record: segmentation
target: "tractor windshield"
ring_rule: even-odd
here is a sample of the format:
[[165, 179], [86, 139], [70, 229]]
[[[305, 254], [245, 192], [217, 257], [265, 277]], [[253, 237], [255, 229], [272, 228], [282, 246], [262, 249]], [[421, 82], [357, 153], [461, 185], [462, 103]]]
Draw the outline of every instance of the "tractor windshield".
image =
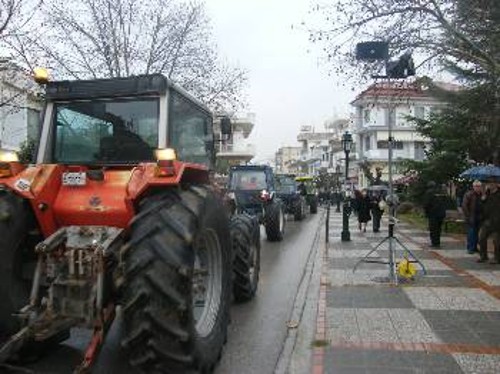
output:
[[158, 146], [158, 136], [159, 106], [158, 99], [150, 98], [146, 99], [116, 100], [103, 100], [83, 101], [55, 104], [53, 120], [53, 162], [60, 163], [101, 164], [125, 164], [154, 160], [154, 151]]
[[287, 194], [295, 193], [297, 189], [297, 183], [293, 178], [285, 176], [280, 176], [276, 178], [277, 184], [276, 186], [277, 192]]
[[261, 190], [267, 188], [266, 177], [266, 173], [262, 170], [234, 170], [231, 175], [230, 186], [229, 190]]

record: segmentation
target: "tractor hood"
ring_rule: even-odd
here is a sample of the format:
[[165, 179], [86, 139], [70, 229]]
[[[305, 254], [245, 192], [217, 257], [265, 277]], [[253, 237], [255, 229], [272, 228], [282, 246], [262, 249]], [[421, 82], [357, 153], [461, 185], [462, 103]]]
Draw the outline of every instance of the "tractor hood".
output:
[[104, 168], [95, 170], [82, 166], [48, 165], [38, 165], [30, 167], [11, 178], [0, 179], [0, 188], [8, 189], [30, 201], [44, 236], [50, 235], [62, 226], [81, 225], [100, 225], [127, 228], [135, 213], [135, 208], [137, 201], [149, 187], [178, 185], [187, 164], [175, 162], [171, 173], [167, 176], [157, 176], [157, 165], [153, 163], [147, 163], [128, 168]]

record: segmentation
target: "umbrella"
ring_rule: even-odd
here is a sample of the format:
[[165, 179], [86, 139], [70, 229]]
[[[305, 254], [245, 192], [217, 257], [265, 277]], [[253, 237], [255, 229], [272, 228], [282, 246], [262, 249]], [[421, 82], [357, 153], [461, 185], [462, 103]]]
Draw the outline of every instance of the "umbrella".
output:
[[500, 167], [491, 165], [485, 166], [476, 166], [466, 170], [459, 175], [465, 178], [471, 179], [486, 180], [500, 180]]
[[384, 185], [373, 185], [366, 188], [370, 191], [387, 191], [389, 190], [388, 186]]

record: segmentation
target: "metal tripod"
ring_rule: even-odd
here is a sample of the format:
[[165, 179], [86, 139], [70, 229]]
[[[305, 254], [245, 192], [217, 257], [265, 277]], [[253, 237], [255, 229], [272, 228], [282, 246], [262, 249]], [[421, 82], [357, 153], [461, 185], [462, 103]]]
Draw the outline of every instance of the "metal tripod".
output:
[[[424, 266], [410, 250], [402, 244], [400, 240], [394, 237], [394, 228], [396, 221], [395, 216], [395, 212], [397, 205], [397, 198], [394, 193], [392, 167], [393, 169], [393, 145], [394, 139], [392, 135], [393, 125], [395, 114], [395, 109], [397, 106], [397, 102], [393, 103], [389, 103], [389, 109], [393, 114], [393, 118], [389, 114], [388, 127], [388, 175], [389, 193], [390, 201], [387, 201], [389, 206], [389, 228], [388, 236], [381, 241], [377, 246], [355, 264], [353, 271], [354, 272], [359, 264], [363, 262], [368, 263], [380, 263], [389, 265], [389, 281], [393, 281], [396, 285], [398, 284], [397, 265], [395, 258], [395, 243], [399, 244], [404, 250], [404, 256], [409, 263], [418, 263], [421, 267], [425, 275], [426, 274], [426, 270]], [[389, 257], [387, 262], [376, 258], [369, 258], [369, 256], [379, 248], [379, 247], [387, 241], [389, 246]], [[391, 84], [391, 79], [388, 79], [386, 83]], [[413, 258], [411, 259], [407, 258], [409, 254]]]
[[[389, 265], [389, 275], [388, 279], [398, 285], [399, 281], [397, 273], [397, 263], [395, 259], [395, 243], [402, 247], [408, 262], [411, 263], [418, 263], [422, 269], [423, 273], [427, 274], [425, 267], [421, 261], [415, 256], [413, 252], [409, 249], [396, 237], [394, 235], [395, 218], [392, 215], [389, 219], [389, 225], [388, 236], [378, 243], [377, 246], [370, 251], [356, 263], [352, 271], [355, 272], [360, 263], [377, 263]], [[387, 261], [374, 257], [370, 257], [371, 254], [377, 251], [379, 247], [386, 242], [388, 242], [389, 253]]]

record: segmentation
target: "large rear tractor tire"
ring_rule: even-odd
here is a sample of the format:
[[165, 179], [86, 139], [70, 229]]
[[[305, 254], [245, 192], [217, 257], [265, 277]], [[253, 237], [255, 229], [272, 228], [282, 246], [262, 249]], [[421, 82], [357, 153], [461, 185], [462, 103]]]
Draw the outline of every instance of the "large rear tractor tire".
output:
[[242, 302], [250, 300], [254, 297], [258, 287], [260, 268], [260, 226], [256, 217], [251, 216], [247, 214], [239, 214], [231, 217], [230, 225], [233, 253], [234, 258], [233, 263], [233, 293], [234, 297], [237, 302]]
[[294, 203], [294, 219], [295, 221], [299, 221], [303, 220], [304, 216], [305, 216], [303, 208], [303, 205], [301, 200], [299, 200]]
[[222, 353], [223, 345], [226, 341], [231, 295], [231, 253], [229, 224], [222, 205], [207, 189], [200, 187], [191, 187], [187, 190], [162, 192], [143, 199], [139, 213], [132, 222], [130, 240], [122, 252], [124, 263], [124, 282], [120, 288], [123, 295], [124, 337], [122, 345], [127, 352], [131, 365], [146, 373], [169, 373], [212, 372]]
[[0, 192], [0, 301], [0, 335], [6, 337], [16, 332], [21, 328], [20, 320], [12, 315], [29, 303], [29, 283], [22, 278], [23, 256], [24, 245], [28, 234], [29, 210], [22, 199], [9, 192]]
[[283, 206], [281, 202], [277, 202], [275, 201], [266, 207], [265, 218], [264, 220], [267, 239], [270, 241], [280, 241], [284, 238], [285, 224], [285, 216]]
[[318, 210], [318, 199], [317, 197], [313, 197], [311, 198], [310, 209], [310, 213], [313, 214], [317, 214]]

